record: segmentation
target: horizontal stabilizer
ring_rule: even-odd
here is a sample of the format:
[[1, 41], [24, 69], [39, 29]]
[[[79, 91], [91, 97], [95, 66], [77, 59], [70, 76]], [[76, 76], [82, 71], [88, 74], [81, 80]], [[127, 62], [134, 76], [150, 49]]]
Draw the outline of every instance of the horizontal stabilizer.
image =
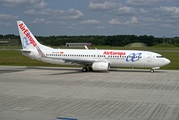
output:
[[23, 49], [19, 50], [22, 52], [20, 53], [31, 53], [31, 51]]

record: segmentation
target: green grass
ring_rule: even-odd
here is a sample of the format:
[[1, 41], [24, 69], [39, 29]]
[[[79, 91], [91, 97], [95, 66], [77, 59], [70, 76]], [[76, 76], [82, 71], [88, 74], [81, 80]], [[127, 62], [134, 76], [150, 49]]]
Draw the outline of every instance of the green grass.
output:
[[22, 46], [0, 46], [0, 49], [22, 49]]
[[27, 57], [22, 55], [20, 52], [21, 51], [7, 50], [0, 50], [0, 65], [16, 66], [53, 66], [53, 65], [42, 62], [35, 60], [33, 60]]
[[[103, 49], [116, 50], [150, 50], [148, 51], [153, 50], [179, 50], [179, 47], [174, 46], [174, 47], [169, 46], [167, 47], [156, 47], [158, 46], [150, 47], [126, 47], [112, 46], [94, 46], [90, 47], [87, 48], [91, 49], [95, 49], [95, 48], [99, 49]], [[61, 47], [61, 49], [86, 49], [83, 47]]]
[[154, 48], [161, 49], [162, 48], [167, 49], [165, 48], [172, 49], [178, 49], [178, 47], [173, 45], [167, 44], [159, 44], [151, 47]]
[[161, 67], [161, 69], [172, 70], [179, 70], [179, 52], [158, 52], [158, 53], [163, 55], [164, 57], [168, 58], [171, 62], [171, 63], [165, 66]]
[[[88, 48], [91, 49], [96, 49], [94, 48], [101, 49], [107, 49], [112, 50], [110, 49], [117, 50], [150, 50], [148, 51], [153, 50], [179, 50], [179, 47], [173, 45], [165, 44], [160, 44], [155, 46], [149, 47], [122, 47], [116, 46], [100, 45], [96, 45]], [[55, 46], [50, 46], [53, 48], [69, 49], [85, 49], [85, 47], [67, 47], [63, 46], [65, 47]], [[22, 49], [22, 47], [20, 46], [0, 46], [0, 49]]]

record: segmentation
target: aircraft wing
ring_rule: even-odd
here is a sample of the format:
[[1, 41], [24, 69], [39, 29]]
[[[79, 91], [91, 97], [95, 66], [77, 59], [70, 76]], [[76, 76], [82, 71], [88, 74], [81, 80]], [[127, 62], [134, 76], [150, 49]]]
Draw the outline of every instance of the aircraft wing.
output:
[[62, 60], [66, 63], [70, 63], [74, 64], [72, 63], [86, 65], [87, 64], [91, 64], [96, 61], [92, 60], [86, 60], [82, 59], [84, 60], [80, 59], [76, 59], [62, 58], [52, 58], [50, 59], [58, 60]]

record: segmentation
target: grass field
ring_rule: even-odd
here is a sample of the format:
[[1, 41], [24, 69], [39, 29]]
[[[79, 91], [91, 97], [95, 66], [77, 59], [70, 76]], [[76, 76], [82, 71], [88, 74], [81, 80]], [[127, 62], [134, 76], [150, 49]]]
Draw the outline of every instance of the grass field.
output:
[[179, 70], [179, 52], [158, 52], [158, 53], [163, 55], [164, 57], [168, 58], [171, 62], [171, 63], [161, 68], [161, 69], [174, 70]]
[[[50, 66], [54, 67], [57, 66], [57, 67], [60, 65], [54, 65], [42, 62], [35, 60], [33, 60], [27, 57], [22, 55], [19, 51], [13, 50], [7, 50], [6, 51], [6, 47], [1, 47], [2, 50], [0, 50], [0, 65], [15, 66]], [[158, 52], [170, 60], [171, 62], [170, 64], [163, 67], [160, 69], [175, 70], [179, 70], [179, 52]], [[160, 47], [154, 48], [156, 47], [145, 47], [145, 49], [140, 48], [140, 49], [145, 50], [179, 50], [179, 48], [177, 47], [170, 47], [166, 48]], [[100, 49], [126, 49], [123, 47], [118, 47], [102, 46], [96, 46]], [[8, 47], [8, 49], [14, 49], [17, 47]], [[137, 49], [136, 47], [135, 49]], [[3, 50], [4, 48], [5, 50]], [[161, 49], [162, 48], [164, 49]]]
[[[116, 46], [100, 45], [95, 45], [91, 47], [88, 48], [90, 49], [96, 49], [94, 48], [101, 49], [106, 49], [121, 50], [179, 50], [179, 47], [173, 45], [167, 44], [160, 44], [155, 46], [149, 47], [122, 47]], [[62, 47], [58, 46], [50, 46], [53, 48], [69, 49], [83, 49], [86, 47], [72, 47], [60, 46]], [[23, 47], [19, 46], [0, 46], [0, 49], [20, 49]]]
[[9, 50], [0, 50], [0, 65], [15, 66], [56, 66], [54, 65], [53, 65], [42, 62], [35, 60], [33, 60], [27, 57], [22, 55], [20, 52], [21, 51]]

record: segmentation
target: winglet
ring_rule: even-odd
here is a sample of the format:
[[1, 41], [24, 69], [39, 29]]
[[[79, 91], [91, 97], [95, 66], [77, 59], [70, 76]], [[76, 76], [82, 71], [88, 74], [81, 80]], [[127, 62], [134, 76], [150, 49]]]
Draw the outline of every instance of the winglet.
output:
[[86, 45], [84, 46], [87, 51], [88, 49], [88, 47]]

